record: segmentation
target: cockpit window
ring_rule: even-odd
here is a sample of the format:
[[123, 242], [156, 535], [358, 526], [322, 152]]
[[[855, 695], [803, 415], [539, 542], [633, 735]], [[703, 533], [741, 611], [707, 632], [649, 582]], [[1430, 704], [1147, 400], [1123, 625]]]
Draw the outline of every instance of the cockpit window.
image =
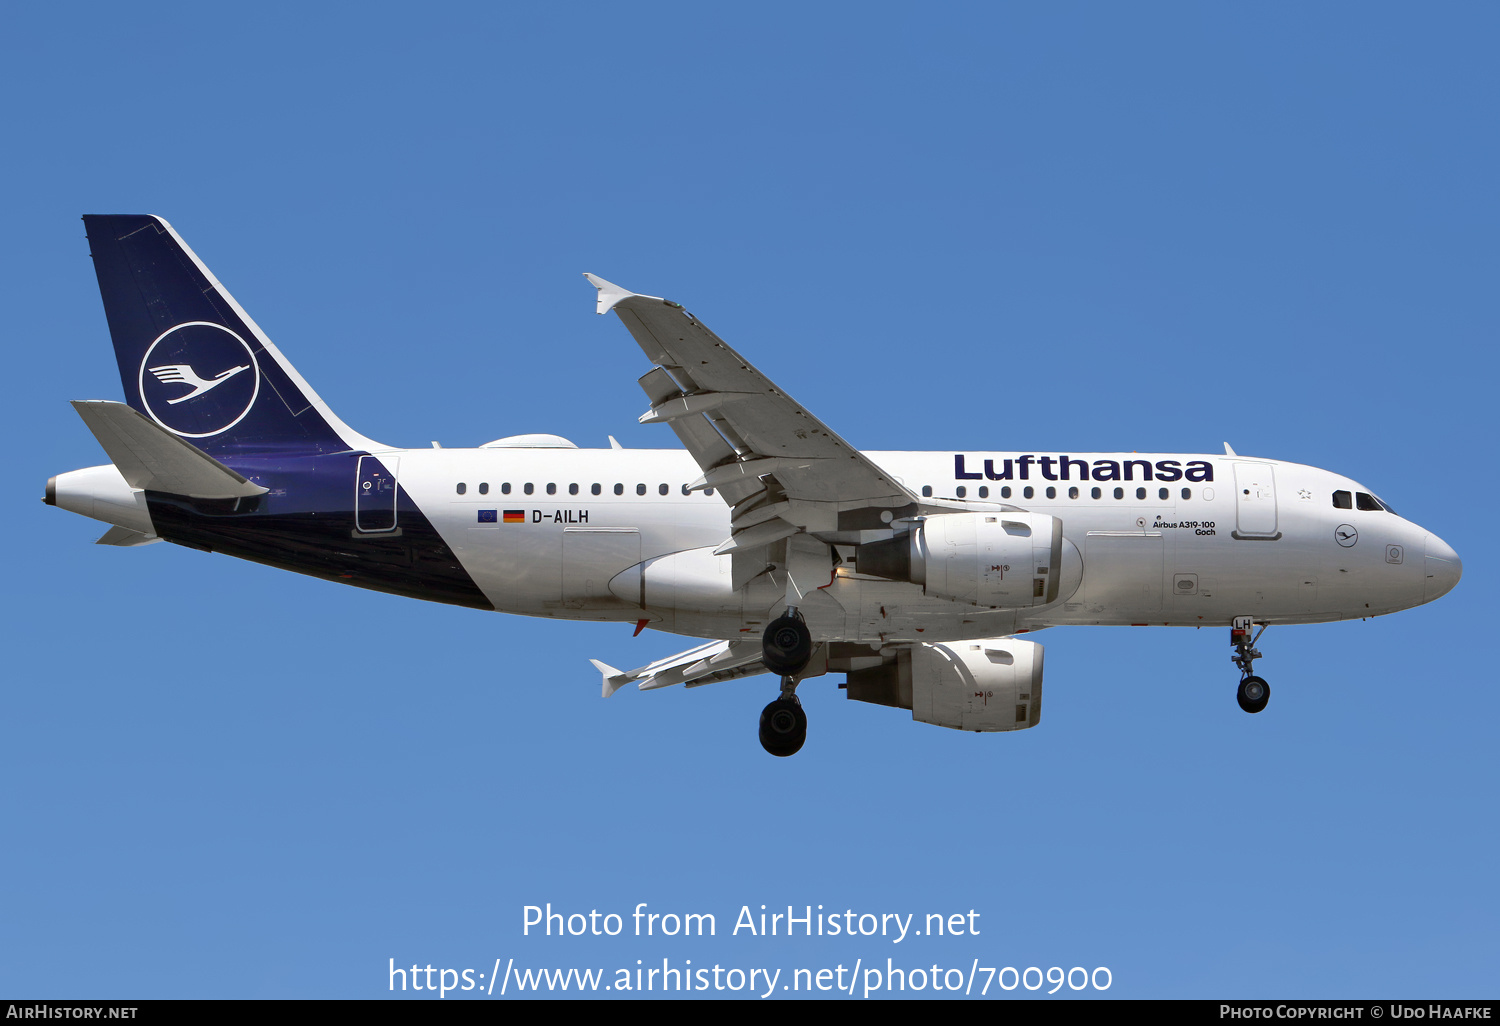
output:
[[1387, 502], [1376, 497], [1376, 500], [1384, 510], [1398, 516], [1399, 515]]
[[1357, 492], [1355, 496], [1357, 508], [1363, 511], [1382, 511], [1384, 508], [1374, 496], [1368, 493], [1361, 492]]
[[1341, 490], [1333, 492], [1333, 507], [1339, 509], [1352, 509], [1352, 497], [1350, 492], [1345, 490]]

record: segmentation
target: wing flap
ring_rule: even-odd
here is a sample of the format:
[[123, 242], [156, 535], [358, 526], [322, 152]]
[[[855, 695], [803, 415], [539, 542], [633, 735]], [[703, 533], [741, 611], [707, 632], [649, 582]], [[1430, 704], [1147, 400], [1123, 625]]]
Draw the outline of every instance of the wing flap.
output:
[[713, 642], [653, 662], [633, 670], [621, 672], [597, 660], [590, 660], [603, 676], [603, 694], [608, 697], [625, 684], [636, 683], [638, 690], [649, 691], [684, 684], [692, 686], [767, 672], [761, 663], [762, 647], [757, 639]]
[[[735, 462], [736, 450], [714, 426], [708, 418], [700, 414], [673, 418], [666, 421], [701, 469]], [[638, 380], [654, 409], [674, 398], [682, 395], [681, 389], [666, 370], [658, 366]], [[730, 483], [720, 489], [726, 502], [734, 506], [763, 488], [762, 483], [757, 481], [742, 484]]]

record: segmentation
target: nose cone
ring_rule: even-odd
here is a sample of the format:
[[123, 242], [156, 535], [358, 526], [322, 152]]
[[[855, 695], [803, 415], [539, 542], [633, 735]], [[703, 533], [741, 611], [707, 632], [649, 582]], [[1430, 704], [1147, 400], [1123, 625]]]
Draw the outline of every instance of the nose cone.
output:
[[1424, 602], [1430, 602], [1446, 594], [1459, 582], [1462, 574], [1462, 561], [1454, 550], [1435, 535], [1427, 534], [1425, 544], [1426, 558], [1425, 562], [1426, 572]]

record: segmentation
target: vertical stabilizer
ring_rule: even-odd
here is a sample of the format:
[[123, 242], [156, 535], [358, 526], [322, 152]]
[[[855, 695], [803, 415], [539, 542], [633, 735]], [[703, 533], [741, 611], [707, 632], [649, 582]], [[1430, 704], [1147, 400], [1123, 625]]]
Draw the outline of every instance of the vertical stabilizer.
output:
[[325, 453], [378, 447], [338, 419], [165, 220], [151, 215], [85, 215], [84, 220], [128, 406], [214, 457], [273, 452]]

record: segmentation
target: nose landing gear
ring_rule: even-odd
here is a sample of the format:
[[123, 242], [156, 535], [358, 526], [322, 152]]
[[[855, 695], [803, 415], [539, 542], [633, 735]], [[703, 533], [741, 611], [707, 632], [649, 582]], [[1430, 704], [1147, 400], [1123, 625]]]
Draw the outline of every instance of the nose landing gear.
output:
[[1237, 702], [1246, 713], [1257, 713], [1263, 710], [1268, 702], [1270, 690], [1268, 684], [1262, 679], [1256, 676], [1247, 676], [1241, 681], [1237, 693]]
[[1262, 625], [1252, 638], [1251, 633], [1254, 627], [1253, 618], [1249, 616], [1234, 617], [1231, 632], [1231, 645], [1236, 649], [1231, 658], [1233, 663], [1240, 668], [1242, 676], [1237, 693], [1238, 704], [1245, 712], [1253, 714], [1261, 711], [1268, 705], [1270, 690], [1265, 680], [1253, 674], [1253, 662], [1262, 655], [1254, 646], [1269, 625]]

